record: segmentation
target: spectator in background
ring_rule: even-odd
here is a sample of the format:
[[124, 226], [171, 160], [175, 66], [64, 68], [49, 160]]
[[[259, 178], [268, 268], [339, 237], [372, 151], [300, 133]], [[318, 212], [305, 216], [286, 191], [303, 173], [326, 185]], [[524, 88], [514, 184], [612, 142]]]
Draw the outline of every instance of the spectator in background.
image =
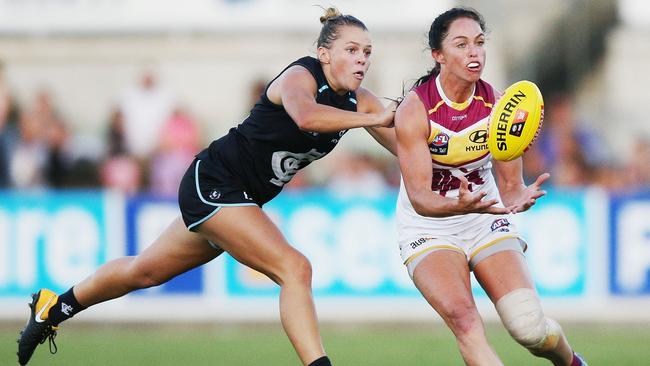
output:
[[19, 117], [19, 134], [15, 146], [11, 149], [10, 171], [13, 187], [27, 189], [53, 187], [58, 188], [65, 186], [68, 181], [71, 164], [70, 155], [68, 151], [68, 131], [66, 125], [54, 108], [50, 92], [46, 90], [41, 90], [36, 95], [34, 105]]
[[119, 106], [124, 120], [124, 131], [127, 153], [133, 155], [142, 162], [146, 162], [152, 155], [158, 146], [161, 130], [171, 114], [175, 103], [171, 93], [158, 85], [156, 77], [151, 71], [146, 71], [141, 76], [140, 83], [129, 88], [124, 92]]
[[646, 189], [650, 189], [650, 139], [646, 138], [639, 138], [635, 143], [625, 168], [625, 171], [616, 175], [626, 177], [627, 182], [626, 186], [631, 190]]
[[9, 169], [11, 152], [13, 149], [12, 145], [17, 139], [16, 121], [12, 119], [12, 111], [13, 105], [11, 97], [8, 90], [4, 84], [0, 74], [0, 189], [7, 188], [10, 186], [11, 181]]
[[588, 185], [593, 182], [596, 168], [606, 162], [608, 158], [606, 145], [595, 132], [594, 130], [580, 123], [575, 116], [572, 96], [564, 94], [557, 94], [549, 97], [545, 109], [545, 121], [539, 139], [525, 157], [526, 177], [535, 177], [539, 173], [545, 171], [551, 171], [551, 182], [557, 186], [572, 187]]
[[358, 197], [371, 198], [378, 198], [385, 194], [389, 188], [375, 160], [367, 154], [350, 152], [339, 154], [335, 169], [333, 171], [331, 176], [326, 185], [327, 189], [333, 194], [342, 198]]
[[66, 125], [59, 113], [55, 110], [50, 92], [46, 90], [42, 90], [37, 93], [34, 107], [31, 112], [36, 124], [42, 129], [42, 138], [46, 147], [46, 159], [43, 173], [47, 186], [56, 188], [60, 188], [66, 185], [72, 163], [69, 156], [67, 143], [69, 139], [69, 133]]
[[141, 167], [136, 158], [127, 154], [126, 140], [124, 128], [124, 120], [122, 112], [117, 107], [112, 110], [109, 122], [109, 127], [107, 132], [108, 144], [108, 155], [100, 169], [101, 183], [103, 187], [116, 190], [128, 194], [136, 194], [141, 187], [142, 179]]
[[180, 182], [188, 166], [192, 161], [200, 146], [199, 135], [199, 131], [196, 123], [192, 117], [182, 108], [176, 108], [171, 116], [165, 123], [161, 131], [159, 146], [153, 158], [150, 168], [150, 192], [156, 195], [170, 197], [174, 197], [177, 193]]
[[10, 174], [12, 186], [19, 189], [35, 189], [44, 188], [46, 184], [44, 173], [46, 164], [48, 159], [47, 154], [47, 147], [45, 143], [43, 131], [43, 126], [39, 125], [40, 120], [30, 113], [24, 113], [20, 116], [19, 123], [19, 133], [18, 140], [12, 150], [10, 158]]

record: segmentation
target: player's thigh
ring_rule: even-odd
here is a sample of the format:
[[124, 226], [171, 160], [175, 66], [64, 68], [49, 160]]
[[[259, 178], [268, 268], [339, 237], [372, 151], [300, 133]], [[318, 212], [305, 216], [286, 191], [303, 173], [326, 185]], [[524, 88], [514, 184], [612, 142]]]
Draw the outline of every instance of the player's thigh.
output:
[[136, 257], [133, 263], [133, 269], [137, 272], [161, 281], [163, 281], [210, 261], [222, 253], [224, 251], [213, 248], [204, 237], [197, 233], [189, 231], [185, 226], [181, 218], [177, 217], [152, 244]]
[[[242, 206], [240, 207], [223, 207], [213, 216], [198, 227], [198, 232], [222, 248], [240, 262], [271, 277], [276, 282], [281, 281], [281, 275], [287, 273], [292, 266], [299, 265], [309, 266], [309, 263], [304, 256], [289, 244], [277, 227], [263, 211], [258, 206]], [[301, 268], [295, 268], [296, 272]]]
[[477, 280], [489, 296], [494, 304], [504, 295], [518, 288], [527, 288], [534, 289], [534, 285], [525, 258], [521, 252], [510, 250], [504, 250], [496, 253], [485, 258], [474, 267], [474, 273]]
[[413, 280], [417, 288], [436, 311], [444, 317], [459, 309], [465, 309], [474, 307], [474, 301], [471, 291], [470, 274], [466, 256], [461, 252], [453, 250], [437, 250], [428, 254], [418, 265], [415, 269], [413, 275]]

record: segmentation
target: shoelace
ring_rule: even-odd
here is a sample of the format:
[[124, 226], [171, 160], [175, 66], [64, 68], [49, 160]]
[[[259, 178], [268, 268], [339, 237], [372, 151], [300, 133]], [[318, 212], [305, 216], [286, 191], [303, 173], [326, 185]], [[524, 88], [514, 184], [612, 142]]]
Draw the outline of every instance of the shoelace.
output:
[[53, 328], [49, 327], [44, 331], [44, 336], [40, 342], [40, 344], [42, 344], [47, 340], [49, 340], [49, 349], [51, 354], [53, 354], [57, 353], [58, 349], [58, 348], [55, 342], [55, 339], [57, 335], [57, 331], [52, 329]]

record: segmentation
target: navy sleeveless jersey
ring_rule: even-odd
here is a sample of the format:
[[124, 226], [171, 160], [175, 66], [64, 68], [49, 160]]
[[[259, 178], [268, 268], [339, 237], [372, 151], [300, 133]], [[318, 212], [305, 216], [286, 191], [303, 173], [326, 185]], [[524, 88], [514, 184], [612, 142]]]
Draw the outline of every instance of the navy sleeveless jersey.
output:
[[[282, 106], [272, 103], [266, 95], [267, 87], [245, 120], [235, 128], [231, 129], [227, 135], [211, 143], [209, 147], [198, 154], [197, 159], [212, 161], [218, 161], [240, 179], [248, 194], [259, 206], [274, 198], [299, 170], [332, 151], [347, 130], [331, 133], [320, 133], [301, 130]], [[288, 65], [282, 72], [295, 65], [300, 65], [311, 73], [317, 84], [316, 102], [322, 104], [349, 111], [357, 111], [356, 92], [349, 92], [344, 95], [337, 95], [328, 84], [319, 61], [312, 57], [304, 57]]]

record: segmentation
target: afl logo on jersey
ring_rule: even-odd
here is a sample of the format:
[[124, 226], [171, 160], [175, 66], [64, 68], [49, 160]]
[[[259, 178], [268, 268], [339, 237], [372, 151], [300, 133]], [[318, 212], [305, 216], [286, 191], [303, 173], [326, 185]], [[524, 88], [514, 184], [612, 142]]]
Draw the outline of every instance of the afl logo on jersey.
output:
[[469, 135], [470, 142], [471, 141], [478, 144], [482, 144], [487, 143], [487, 130], [477, 130], [473, 132]]
[[445, 133], [439, 132], [433, 139], [429, 146], [431, 153], [437, 155], [446, 155], [448, 151], [449, 136]]

